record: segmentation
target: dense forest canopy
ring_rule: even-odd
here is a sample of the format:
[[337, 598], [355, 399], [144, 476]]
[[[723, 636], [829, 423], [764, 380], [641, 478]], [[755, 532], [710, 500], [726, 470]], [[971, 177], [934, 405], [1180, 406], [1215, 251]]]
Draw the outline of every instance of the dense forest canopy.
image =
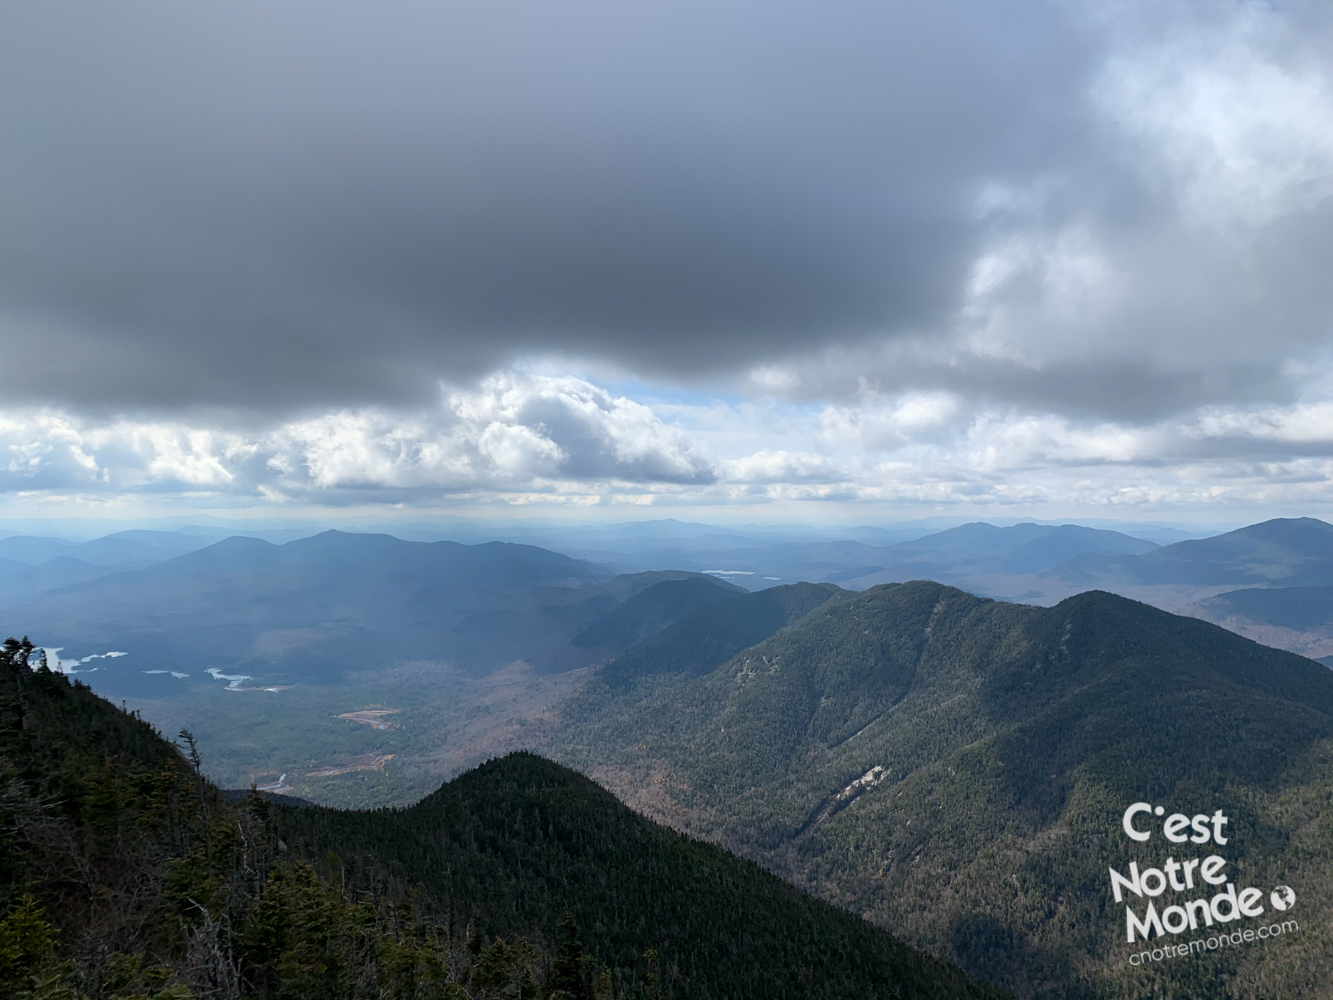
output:
[[0, 660], [0, 995], [33, 1000], [109, 1000], [113, 998], [378, 998], [546, 997], [555, 1000], [686, 997], [827, 997], [998, 998], [1000, 994], [945, 963], [925, 956], [843, 910], [814, 900], [755, 865], [638, 817], [589, 780], [532, 754], [513, 754], [463, 775], [411, 809], [348, 813], [248, 794], [224, 795], [203, 776], [198, 748], [187, 731], [176, 745], [67, 677], [49, 670], [28, 641], [8, 641]]
[[[574, 699], [547, 753], [602, 780], [623, 799], [687, 832], [718, 842], [1019, 996], [1053, 998], [1145, 996], [1328, 997], [1333, 975], [1329, 929], [1333, 913], [1333, 672], [1319, 663], [1251, 641], [1213, 625], [1102, 592], [1088, 592], [1047, 608], [992, 601], [937, 583], [921, 581], [835, 594], [765, 640], [701, 668], [677, 637], [695, 626], [685, 618], [647, 644], [629, 649], [602, 667], [584, 696]], [[1166, 856], [1121, 834], [1122, 811], [1139, 800], [1209, 815], [1224, 807], [1236, 834], [1225, 851], [1236, 886], [1294, 887], [1302, 932], [1264, 945], [1143, 968], [1131, 965], [1124, 906], [1115, 904], [1107, 880], [1110, 867], [1157, 867]]]

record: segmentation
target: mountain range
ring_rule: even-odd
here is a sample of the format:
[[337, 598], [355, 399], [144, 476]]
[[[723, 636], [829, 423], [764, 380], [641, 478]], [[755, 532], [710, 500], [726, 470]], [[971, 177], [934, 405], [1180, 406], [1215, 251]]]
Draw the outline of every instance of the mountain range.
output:
[[1183, 541], [1135, 556], [1112, 556], [1090, 553], [1082, 554], [1049, 571], [1050, 575], [1074, 586], [1115, 582], [1123, 586], [1234, 587], [1244, 585], [1285, 586], [1327, 585], [1333, 583], [1333, 526], [1313, 518], [1274, 519], [1208, 538]]
[[179, 748], [67, 677], [28, 665], [33, 649], [10, 639], [0, 657], [0, 970], [0, 993], [17, 998], [318, 998], [326, 1000], [536, 997], [565, 1000], [678, 997], [1000, 999], [1000, 994], [949, 965], [919, 953], [849, 913], [806, 896], [759, 867], [638, 817], [584, 777], [530, 754], [511, 755], [457, 778], [409, 810], [351, 813], [250, 795], [223, 797], [202, 775], [194, 737], [184, 732]]
[[[1058, 589], [1104, 578], [1119, 589], [1158, 588], [1191, 611], [1181, 616], [1105, 591], [1086, 591], [1049, 605], [1011, 603], [924, 579], [851, 590], [824, 579], [752, 590], [728, 582], [742, 577], [677, 569], [622, 573], [525, 543], [408, 542], [383, 535], [332, 532], [279, 544], [238, 537], [48, 592], [3, 614], [10, 630], [68, 646], [59, 663], [109, 692], [124, 683], [135, 708], [168, 730], [194, 728], [213, 774], [330, 803], [411, 806], [409, 827], [442, 830], [504, 788], [574, 796], [576, 814], [605, 815], [608, 798], [532, 755], [469, 769], [523, 747], [591, 776], [631, 807], [685, 834], [713, 842], [1018, 997], [1223, 996], [1328, 997], [1327, 927], [1332, 916], [1333, 676], [1322, 664], [1255, 643], [1200, 619], [1206, 614], [1302, 636], [1323, 627], [1329, 525], [1297, 518], [1165, 546], [1108, 531], [1036, 525], [968, 525], [892, 544], [810, 542], [854, 563], [873, 548], [916, 572]], [[1235, 886], [1292, 887], [1303, 934], [1199, 960], [1135, 967], [1106, 871], [1163, 864], [1161, 853], [1126, 840], [1119, 819], [1133, 802], [1158, 803], [1194, 816], [1225, 811], [1233, 836], [1225, 854]], [[273, 804], [292, 839], [314, 859], [353, 852], [380, 878], [399, 885], [426, 862], [412, 838], [376, 854], [393, 813], [348, 814]], [[588, 901], [567, 904], [608, 964], [646, 983], [624, 940], [602, 933]], [[525, 941], [557, 916], [531, 885], [496, 897], [505, 914], [529, 913]], [[467, 823], [449, 841], [502, 857], [506, 837]], [[473, 892], [468, 919], [491, 935], [515, 933]], [[420, 890], [438, 902], [456, 890], [422, 875]], [[454, 792], [433, 793], [445, 776], [468, 772]], [[594, 843], [592, 832], [574, 823], [564, 841]], [[640, 884], [634, 892], [659, 900], [662, 889]], [[430, 857], [454, 857], [442, 842]]]
[[124, 674], [120, 692], [143, 693], [151, 682], [141, 677], [144, 670], [188, 671], [197, 681], [209, 668], [233, 676], [262, 676], [266, 683], [331, 682], [351, 663], [378, 665], [416, 659], [446, 661], [479, 673], [516, 660], [528, 660], [544, 670], [570, 669], [639, 638], [683, 611], [738, 589], [720, 579], [683, 573], [641, 574], [612, 583], [613, 574], [591, 564], [532, 546], [509, 543], [406, 542], [389, 536], [332, 531], [280, 545], [249, 537], [233, 537], [167, 560], [65, 586], [0, 614], [4, 626], [46, 636], [46, 642], [95, 654], [111, 648], [132, 653], [137, 686]]
[[[607, 662], [563, 709], [563, 723], [544, 751], [601, 781], [626, 802], [678, 828], [726, 846], [1022, 997], [1153, 996], [1325, 997], [1332, 972], [1327, 929], [1333, 917], [1333, 771], [1333, 673], [1318, 663], [1266, 647], [1194, 618], [1177, 616], [1105, 592], [1088, 592], [1047, 609], [988, 600], [935, 583], [917, 582], [828, 595], [803, 617], [736, 653], [723, 642], [705, 663], [681, 654], [700, 621], [696, 613]], [[1162, 864], [1161, 848], [1130, 842], [1121, 832], [1122, 813], [1141, 800], [1192, 815], [1225, 810], [1234, 831], [1225, 853], [1239, 886], [1294, 886], [1305, 935], [1205, 960], [1132, 968], [1123, 912], [1109, 893], [1106, 871]]]
[[[1265, 642], [1315, 656], [1333, 656], [1328, 596], [1313, 588], [1284, 599], [1232, 591], [1281, 588], [1333, 572], [1327, 549], [1331, 527], [1312, 518], [1271, 521], [1222, 535], [1164, 545], [1116, 531], [1068, 525], [963, 525], [885, 545], [853, 540], [798, 542], [735, 532], [721, 539], [706, 526], [664, 523], [643, 537], [709, 547], [715, 574], [680, 568], [625, 573], [528, 544], [409, 541], [377, 534], [327, 532], [283, 542], [203, 532], [128, 532], [87, 544], [110, 551], [192, 549], [168, 559], [98, 567], [70, 556], [0, 572], [0, 592], [72, 564], [82, 576], [0, 610], [0, 627], [35, 638], [102, 692], [134, 704], [171, 728], [190, 723], [210, 742], [220, 778], [279, 785], [302, 778], [300, 793], [343, 804], [410, 800], [428, 792], [434, 782], [507, 747], [533, 744], [555, 721], [553, 707], [584, 682], [578, 673], [716, 601], [784, 590], [739, 564], [743, 555], [800, 562], [814, 581], [855, 589], [882, 579], [935, 579], [984, 596], [1050, 603], [1094, 586], [1217, 622]], [[342, 716], [362, 711], [393, 711], [392, 725], [350, 736]], [[51, 540], [9, 537], [10, 552], [38, 560]], [[732, 613], [719, 609], [696, 636], [709, 649], [705, 634]], [[767, 598], [769, 621], [784, 621]], [[752, 630], [734, 641], [760, 641]]]
[[1267, 644], [1321, 659], [1333, 657], [1333, 526], [1313, 518], [1274, 519], [1205, 539], [1187, 540], [1132, 557], [1081, 555], [1044, 573], [1040, 584], [1056, 595], [1095, 586], [1213, 622]]

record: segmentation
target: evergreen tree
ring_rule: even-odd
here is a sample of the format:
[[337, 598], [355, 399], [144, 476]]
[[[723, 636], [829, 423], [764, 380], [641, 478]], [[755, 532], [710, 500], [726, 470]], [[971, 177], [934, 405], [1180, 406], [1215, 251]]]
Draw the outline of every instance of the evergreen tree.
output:
[[587, 1000], [588, 992], [585, 988], [583, 975], [585, 962], [581, 939], [576, 920], [572, 914], [566, 913], [560, 917], [557, 926], [555, 959], [553, 963], [550, 984], [552, 992], [550, 1000]]

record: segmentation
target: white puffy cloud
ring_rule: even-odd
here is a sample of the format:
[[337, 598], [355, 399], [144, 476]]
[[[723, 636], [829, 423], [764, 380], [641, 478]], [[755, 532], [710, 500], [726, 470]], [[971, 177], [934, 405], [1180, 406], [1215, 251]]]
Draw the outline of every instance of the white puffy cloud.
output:
[[792, 452], [782, 449], [765, 449], [732, 461], [728, 465], [728, 479], [742, 483], [829, 483], [844, 482], [851, 478], [850, 474], [825, 456], [806, 452]]
[[1294, 26], [1269, 4], [1240, 4], [1234, 17], [1220, 25], [1189, 24], [1189, 29], [1115, 55], [1105, 66], [1095, 95], [1102, 111], [1140, 142], [1134, 151], [1143, 156], [1142, 167], [1154, 180], [1166, 183], [1185, 217], [1209, 227], [1262, 226], [1284, 215], [1314, 209], [1333, 196], [1333, 93], [1326, 62], [1300, 50], [1299, 41], [1290, 36]]
[[95, 501], [134, 495], [305, 505], [475, 503], [521, 505], [730, 505], [828, 503], [871, 505], [870, 517], [913, 509], [1125, 510], [1133, 506], [1215, 513], [1219, 506], [1325, 512], [1333, 509], [1333, 391], [1287, 405], [1207, 406], [1150, 421], [1079, 419], [1048, 410], [982, 404], [951, 392], [886, 391], [864, 384], [854, 400], [820, 403], [710, 399], [640, 402], [581, 378], [504, 371], [442, 393], [437, 406], [403, 413], [371, 408], [321, 414], [249, 432], [126, 419], [102, 421], [47, 411], [0, 413], [0, 490], [29, 497], [76, 496]]
[[663, 422], [648, 406], [617, 396], [580, 378], [502, 372], [489, 376], [473, 387], [446, 392], [438, 410], [406, 416], [373, 410], [337, 413], [283, 425], [267, 438], [274, 453], [268, 466], [279, 473], [277, 487], [288, 490], [377, 489], [463, 492], [483, 489], [521, 491], [536, 483], [571, 481], [706, 483], [715, 477], [712, 458], [684, 432]]
[[709, 482], [715, 477], [712, 461], [684, 432], [663, 422], [650, 407], [612, 394], [580, 378], [502, 373], [484, 379], [476, 389], [449, 394], [447, 404], [464, 428], [464, 437], [476, 436], [476, 446], [487, 465], [501, 475], [531, 475], [534, 462], [549, 476], [582, 479], [616, 479], [686, 483]]
[[777, 357], [752, 366], [745, 383], [750, 392], [794, 400], [844, 400], [846, 411], [860, 413], [862, 440], [894, 441], [897, 422], [862, 403], [867, 384], [887, 397], [951, 395], [964, 410], [1054, 415], [1069, 422], [1151, 426], [1213, 408], [1224, 411], [1295, 405], [1327, 371], [1333, 326], [1333, 289], [1324, 264], [1333, 254], [1333, 62], [1328, 57], [1330, 19], [1314, 14], [1314, 5], [1141, 3], [1083, 6], [1092, 55], [1082, 85], [1059, 99], [1069, 121], [1068, 143], [1034, 158], [1028, 168], [998, 167], [977, 177], [971, 204], [979, 232], [946, 316], [857, 344], [819, 345], [805, 358]]
[[561, 483], [634, 483], [707, 484], [716, 477], [713, 457], [685, 432], [664, 422], [646, 405], [610, 393], [582, 379], [499, 372], [473, 386], [445, 392], [438, 408], [400, 414], [380, 409], [346, 410], [283, 423], [263, 433], [249, 435], [170, 422], [116, 420], [105, 422], [45, 411], [0, 415], [0, 444], [9, 460], [0, 472], [0, 482], [6, 490], [186, 491], [260, 495], [271, 499], [365, 494], [370, 500], [481, 491], [524, 492], [536, 486], [557, 489]]
[[872, 391], [863, 391], [854, 403], [828, 405], [820, 415], [821, 436], [827, 443], [844, 448], [854, 442], [858, 448], [872, 452], [904, 445], [949, 429], [959, 415], [960, 403], [955, 395], [945, 392], [908, 392], [888, 396]]
[[9, 458], [0, 468], [0, 481], [9, 489], [31, 489], [58, 488], [68, 485], [105, 481], [106, 473], [87, 450], [78, 422], [65, 415], [49, 413], [11, 413], [0, 415], [0, 455]]

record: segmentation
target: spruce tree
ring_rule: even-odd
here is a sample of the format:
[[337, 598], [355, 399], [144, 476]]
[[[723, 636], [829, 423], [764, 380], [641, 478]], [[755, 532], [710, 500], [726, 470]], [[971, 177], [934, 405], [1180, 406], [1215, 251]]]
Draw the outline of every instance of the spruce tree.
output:
[[556, 938], [556, 953], [550, 984], [552, 991], [550, 1000], [587, 1000], [582, 976], [583, 964], [583, 951], [577, 922], [572, 914], [566, 913], [558, 920]]

